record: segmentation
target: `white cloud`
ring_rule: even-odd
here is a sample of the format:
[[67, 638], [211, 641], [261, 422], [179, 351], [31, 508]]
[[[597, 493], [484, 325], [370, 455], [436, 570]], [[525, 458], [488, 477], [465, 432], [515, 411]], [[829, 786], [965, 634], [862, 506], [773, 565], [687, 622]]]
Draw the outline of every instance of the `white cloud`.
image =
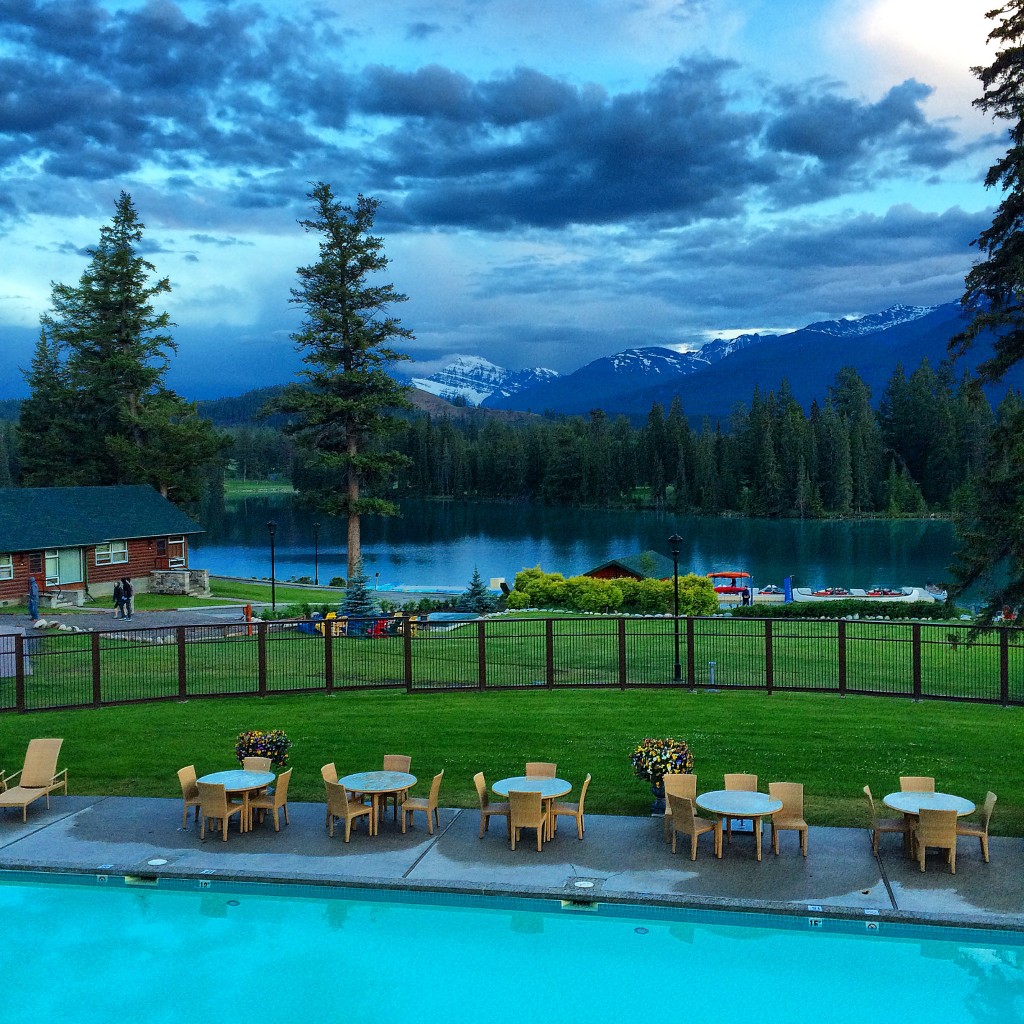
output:
[[989, 0], [840, 0], [826, 23], [825, 43], [834, 57], [839, 75], [880, 93], [894, 83], [912, 77], [936, 89], [925, 105], [930, 116], [958, 117], [957, 130], [975, 136], [991, 129], [985, 116], [971, 111], [971, 103], [981, 88], [970, 67], [988, 64], [994, 53], [986, 41], [993, 24], [984, 16], [991, 5]]

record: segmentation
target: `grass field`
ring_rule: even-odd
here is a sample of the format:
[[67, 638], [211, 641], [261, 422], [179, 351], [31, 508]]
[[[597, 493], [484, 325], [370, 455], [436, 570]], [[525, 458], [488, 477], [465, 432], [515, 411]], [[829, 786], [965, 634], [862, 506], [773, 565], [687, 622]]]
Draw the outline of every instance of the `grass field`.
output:
[[867, 783], [878, 798], [898, 788], [900, 774], [934, 775], [939, 789], [965, 796], [980, 805], [988, 788], [1000, 796], [991, 828], [997, 834], [1024, 835], [1024, 776], [1017, 761], [1024, 737], [1024, 709], [812, 694], [635, 690], [539, 691], [416, 695], [384, 691], [210, 700], [3, 716], [0, 720], [0, 767], [18, 768], [29, 737], [64, 736], [61, 765], [69, 767], [72, 793], [178, 797], [177, 768], [194, 762], [200, 773], [231, 767], [236, 734], [249, 728], [283, 728], [292, 739], [293, 799], [323, 800], [320, 765], [333, 760], [342, 774], [378, 766], [385, 752], [412, 755], [412, 770], [424, 783], [442, 767], [446, 771], [441, 801], [450, 806], [476, 806], [471, 775], [482, 769], [490, 780], [520, 773], [525, 760], [550, 760], [577, 789], [587, 771], [594, 776], [587, 808], [596, 813], [645, 814], [651, 799], [647, 786], [632, 776], [628, 758], [633, 743], [647, 735], [683, 738], [692, 746], [699, 790], [720, 788], [724, 771], [757, 772], [763, 790], [770, 781], [799, 781], [805, 785], [806, 816], [812, 824], [863, 825], [868, 820], [862, 788]]

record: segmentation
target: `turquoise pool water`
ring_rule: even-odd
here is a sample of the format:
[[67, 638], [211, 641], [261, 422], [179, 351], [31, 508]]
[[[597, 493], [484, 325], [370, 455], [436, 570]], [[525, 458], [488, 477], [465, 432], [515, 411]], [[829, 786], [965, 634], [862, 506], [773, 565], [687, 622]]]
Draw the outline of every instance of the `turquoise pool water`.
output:
[[219, 883], [182, 880], [155, 888], [124, 885], [112, 878], [106, 885], [0, 881], [0, 914], [13, 976], [6, 979], [0, 1021], [90, 1024], [123, 1021], [174, 1024], [204, 1020], [223, 1022], [418, 1022], [534, 1024], [704, 1019], [723, 1024], [746, 1024], [761, 1017], [779, 1024], [815, 1019], [835, 1023], [926, 1019], [986, 1022], [1024, 1020], [1024, 935], [1009, 933], [906, 927], [879, 921], [871, 932], [863, 921], [811, 925], [807, 919], [603, 906], [596, 912], [561, 909], [557, 903], [334, 890], [326, 898], [308, 889], [246, 886], [218, 891]]

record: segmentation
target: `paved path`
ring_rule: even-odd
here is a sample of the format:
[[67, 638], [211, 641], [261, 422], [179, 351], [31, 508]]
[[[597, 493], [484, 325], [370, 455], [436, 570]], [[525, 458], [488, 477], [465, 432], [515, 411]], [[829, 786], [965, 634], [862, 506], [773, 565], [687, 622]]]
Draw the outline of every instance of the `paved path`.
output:
[[[408, 835], [387, 814], [379, 836], [370, 838], [361, 822], [346, 845], [338, 828], [332, 840], [326, 834], [323, 803], [290, 803], [291, 824], [274, 833], [270, 820], [243, 836], [233, 829], [226, 844], [216, 835], [201, 843], [193, 820], [182, 830], [180, 799], [54, 796], [48, 811], [40, 802], [31, 807], [26, 825], [17, 811], [0, 811], [0, 869], [304, 883], [580, 899], [608, 902], [644, 902], [693, 907], [755, 909], [805, 916], [955, 923], [1024, 930], [1020, 880], [1024, 875], [1024, 840], [992, 837], [990, 865], [983, 864], [976, 839], [960, 840], [956, 876], [950, 875], [941, 854], [930, 855], [926, 874], [903, 857], [900, 837], [884, 836], [880, 857], [873, 857], [867, 830], [811, 827], [808, 858], [799, 856], [795, 834], [782, 833], [782, 854], [775, 858], [767, 847], [762, 863], [755, 860], [752, 837], [736, 835], [721, 861], [712, 857], [710, 837], [702, 838], [698, 860], [690, 861], [688, 852], [670, 853], [659, 818], [587, 815], [586, 839], [578, 841], [571, 823], [562, 822], [557, 837], [538, 854], [528, 833], [512, 852], [497, 818], [480, 840], [477, 810], [441, 809], [441, 828], [428, 837], [422, 815], [416, 815]], [[576, 886], [580, 880], [593, 883], [584, 890]]]

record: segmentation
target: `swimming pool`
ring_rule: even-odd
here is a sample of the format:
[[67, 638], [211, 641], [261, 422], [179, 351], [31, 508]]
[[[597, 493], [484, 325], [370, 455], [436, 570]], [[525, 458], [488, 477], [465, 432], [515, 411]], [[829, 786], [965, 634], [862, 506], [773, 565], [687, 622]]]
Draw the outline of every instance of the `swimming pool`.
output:
[[508, 1022], [629, 1022], [657, 1018], [748, 1024], [762, 1012], [776, 1024], [816, 1019], [836, 1023], [919, 1019], [940, 1009], [944, 1020], [1024, 1020], [1024, 934], [851, 921], [811, 923], [811, 919], [610, 905], [591, 910], [561, 908], [558, 902], [290, 886], [227, 885], [207, 879], [161, 879], [159, 886], [123, 884], [122, 879], [44, 882], [18, 877], [0, 882], [0, 909], [13, 975], [5, 979], [0, 1021], [94, 1024], [121, 1021], [173, 1024], [203, 1020], [316, 1024], [321, 1021]]

